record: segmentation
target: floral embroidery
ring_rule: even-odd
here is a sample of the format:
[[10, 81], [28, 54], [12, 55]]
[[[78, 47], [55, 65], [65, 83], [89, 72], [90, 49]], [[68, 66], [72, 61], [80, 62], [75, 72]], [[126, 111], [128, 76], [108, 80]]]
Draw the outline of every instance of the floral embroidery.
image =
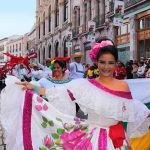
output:
[[93, 135], [96, 128], [95, 128], [90, 131], [89, 132], [88, 125], [85, 121], [75, 117], [74, 122], [75, 120], [74, 124], [68, 123], [64, 123], [60, 118], [56, 118], [56, 121], [59, 121], [62, 125], [62, 127], [60, 128], [55, 127], [55, 123], [53, 120], [49, 120], [43, 116], [42, 117], [42, 124], [41, 124], [43, 128], [47, 128], [49, 127], [51, 132], [50, 134], [45, 136], [44, 138], [42, 147], [38, 148], [41, 150], [53, 150], [58, 148], [68, 150], [92, 150], [92, 146], [91, 139]]
[[40, 97], [38, 95], [36, 99], [37, 101], [39, 103], [35, 105], [35, 109], [38, 111], [40, 111], [44, 110], [44, 111], [48, 110], [48, 106], [45, 102], [44, 104], [44, 100]]
[[37, 111], [41, 111], [42, 110], [42, 106], [40, 105], [36, 105], [35, 108]]
[[45, 111], [49, 108], [48, 107], [45, 103], [43, 106], [43, 110]]
[[40, 104], [41, 102], [42, 104], [43, 100], [41, 97], [37, 96], [37, 100]]

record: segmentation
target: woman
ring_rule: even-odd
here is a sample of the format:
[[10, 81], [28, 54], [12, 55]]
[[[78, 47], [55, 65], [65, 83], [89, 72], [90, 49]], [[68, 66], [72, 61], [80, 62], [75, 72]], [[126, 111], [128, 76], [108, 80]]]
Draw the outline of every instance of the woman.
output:
[[[37, 149], [42, 149], [46, 150], [52, 148], [58, 149], [61, 148], [67, 150], [84, 150], [88, 149], [92, 150], [103, 150], [126, 149], [130, 148], [126, 139], [122, 124], [118, 121], [124, 121], [128, 122], [128, 136], [131, 137], [136, 136], [137, 130], [139, 134], [140, 132], [139, 127], [146, 127], [150, 124], [146, 122], [150, 112], [143, 104], [138, 101], [131, 101], [132, 97], [129, 89], [127, 83], [113, 78], [113, 74], [118, 57], [117, 50], [111, 41], [106, 39], [101, 41], [100, 43], [95, 44], [90, 53], [90, 56], [93, 62], [97, 62], [100, 75], [98, 78], [89, 80], [84, 79], [80, 79], [72, 81], [65, 87], [58, 87], [45, 90], [44, 88], [38, 87], [26, 82], [16, 84], [23, 85], [23, 89], [28, 89], [33, 90], [39, 94], [47, 97], [48, 99], [55, 98], [60, 94], [64, 99], [63, 94], [68, 92], [68, 89], [72, 93], [76, 101], [84, 112], [88, 114], [88, 118], [87, 123], [79, 119], [74, 119], [73, 117], [61, 114], [61, 113], [54, 109], [52, 105], [48, 103], [41, 100], [39, 101], [37, 96], [33, 96], [32, 100], [27, 100], [28, 104], [30, 103], [32, 106], [31, 110], [34, 117], [32, 117], [30, 111], [29, 115], [33, 121], [24, 121], [23, 135], [24, 143], [24, 148]], [[42, 106], [47, 105], [47, 110], [39, 109], [38, 105], [41, 101]], [[29, 111], [30, 106], [26, 108], [29, 110], [24, 112], [25, 118]], [[43, 117], [37, 121], [35, 118], [40, 115]], [[42, 120], [42, 130], [39, 125]], [[27, 128], [34, 126], [31, 131]], [[64, 109], [71, 106], [67, 105]], [[35, 131], [39, 131], [40, 135], [39, 134]], [[69, 100], [67, 96], [65, 98]], [[32, 124], [30, 126], [29, 122]]]
[[52, 70], [54, 75], [51, 79], [51, 77], [47, 78], [43, 78], [38, 81], [38, 82], [40, 85], [42, 87], [47, 89], [52, 87], [59, 86], [65, 83], [67, 83], [71, 81], [71, 79], [65, 77], [66, 66], [66, 62], [63, 60], [57, 60], [57, 58], [54, 62], [53, 66], [53, 70]]

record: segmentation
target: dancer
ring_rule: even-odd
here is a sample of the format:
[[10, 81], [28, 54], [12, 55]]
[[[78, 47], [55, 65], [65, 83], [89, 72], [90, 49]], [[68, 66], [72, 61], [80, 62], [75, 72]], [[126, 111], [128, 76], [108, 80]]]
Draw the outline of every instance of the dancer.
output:
[[[16, 84], [22, 85], [24, 90], [33, 90], [39, 94], [45, 96], [51, 100], [60, 101], [57, 97], [61, 96], [62, 99], [68, 100], [69, 102], [68, 89], [73, 94], [76, 104], [77, 102], [84, 112], [88, 114], [88, 118], [87, 122], [71, 116], [63, 114], [53, 107], [53, 105], [42, 100], [37, 96], [28, 91], [26, 93], [25, 101], [23, 109], [23, 127], [21, 128], [23, 131], [19, 139], [18, 133], [10, 134], [15, 136], [20, 145], [16, 144], [20, 149], [24, 148], [25, 150], [34, 149], [43, 149], [47, 150], [51, 148], [59, 149], [72, 150], [80, 149], [84, 150], [88, 149], [92, 150], [106, 150], [125, 149], [130, 149], [125, 134], [123, 127], [120, 121], [128, 122], [128, 129], [127, 134], [129, 138], [138, 136], [146, 131], [150, 125], [148, 118], [150, 115], [150, 110], [147, 109], [146, 106], [139, 101], [135, 100], [131, 100], [132, 98], [129, 88], [126, 82], [118, 80], [113, 78], [113, 73], [118, 56], [118, 53], [116, 48], [111, 41], [107, 39], [104, 39], [95, 44], [90, 53], [90, 56], [92, 60], [97, 62], [100, 75], [95, 79], [79, 79], [69, 82], [66, 87], [57, 87], [49, 89], [45, 89], [26, 82]], [[7, 101], [6, 95], [2, 95], [2, 101]], [[2, 119], [3, 124], [9, 122]], [[64, 109], [71, 106], [67, 105], [66, 107], [62, 106]], [[17, 89], [21, 88], [16, 86]]]

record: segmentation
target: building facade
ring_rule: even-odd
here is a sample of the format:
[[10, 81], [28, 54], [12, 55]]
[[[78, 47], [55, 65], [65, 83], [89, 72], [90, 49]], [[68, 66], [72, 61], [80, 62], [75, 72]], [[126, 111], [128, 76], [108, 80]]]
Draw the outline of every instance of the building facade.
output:
[[[27, 52], [25, 51], [27, 50], [26, 45], [26, 38], [25, 40], [24, 36], [12, 36], [7, 42], [6, 47], [7, 45], [7, 52], [12, 54], [16, 56], [25, 56]], [[8, 58], [7, 58], [8, 60], [10, 59]]]
[[[125, 4], [124, 24], [120, 27], [113, 26], [114, 12], [114, 0], [50, 0], [37, 0], [36, 3], [36, 49], [38, 53], [38, 58], [41, 63], [43, 63], [43, 60], [48, 57], [50, 58], [60, 56], [69, 56], [73, 53], [81, 50], [84, 54], [83, 62], [88, 63], [92, 63], [89, 58], [88, 53], [96, 39], [100, 37], [106, 36], [113, 40], [116, 44], [119, 50], [119, 59], [125, 63], [126, 62], [131, 59], [136, 60], [134, 59], [149, 58], [150, 56], [150, 47], [149, 43], [150, 31], [150, 0], [124, 0]], [[70, 46], [68, 46], [68, 33], [71, 33], [71, 41]]]
[[3, 63], [7, 61], [7, 59], [5, 55], [3, 55], [3, 52], [6, 52], [6, 44], [8, 40], [8, 38], [2, 38], [4, 39], [0, 39], [0, 63]]
[[71, 31], [71, 11], [70, 13], [71, 1], [69, 0], [37, 0], [36, 3], [36, 47], [38, 54], [38, 58], [40, 63], [44, 63], [43, 62], [46, 58], [50, 58], [60, 56], [68, 56], [70, 51], [69, 50], [66, 46], [65, 42], [66, 44], [67, 33]]
[[118, 28], [117, 27], [116, 38], [115, 36], [116, 41], [119, 51], [119, 59], [125, 62], [131, 60], [137, 60], [139, 61], [145, 59], [150, 58], [150, 1], [148, 0], [125, 0], [125, 8], [124, 21], [124, 25]]

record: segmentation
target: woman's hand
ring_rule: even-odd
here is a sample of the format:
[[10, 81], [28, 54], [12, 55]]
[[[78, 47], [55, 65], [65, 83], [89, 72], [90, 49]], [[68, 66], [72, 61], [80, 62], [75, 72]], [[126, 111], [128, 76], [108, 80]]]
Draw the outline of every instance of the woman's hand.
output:
[[[16, 82], [17, 85], [21, 85], [24, 87], [21, 89], [26, 90], [34, 90], [35, 87], [36, 86], [28, 82]], [[44, 88], [38, 87], [37, 91], [36, 91], [39, 95], [46, 96], [46, 93]]]
[[24, 87], [21, 89], [26, 90], [34, 90], [35, 85], [32, 84], [28, 82], [16, 82], [17, 85], [22, 85]]

